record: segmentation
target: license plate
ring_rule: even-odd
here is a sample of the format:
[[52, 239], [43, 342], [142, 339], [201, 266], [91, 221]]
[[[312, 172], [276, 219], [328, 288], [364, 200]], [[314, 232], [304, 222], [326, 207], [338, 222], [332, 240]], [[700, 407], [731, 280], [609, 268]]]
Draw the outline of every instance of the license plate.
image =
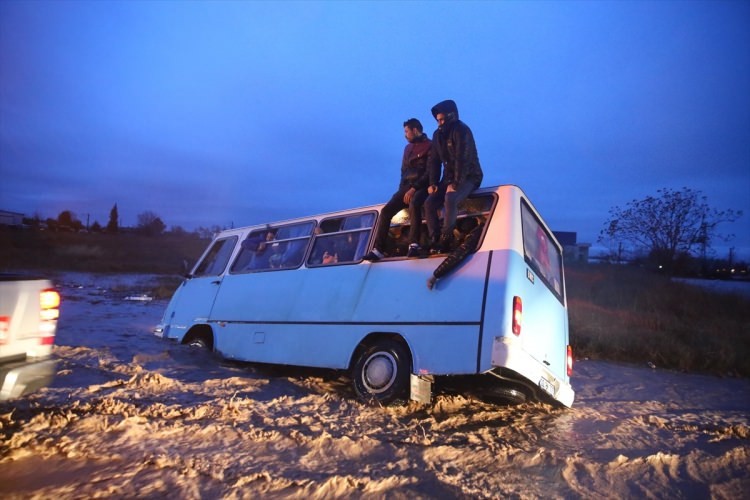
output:
[[546, 380], [547, 379], [541, 378], [538, 384], [542, 390], [543, 389], [546, 392], [551, 395], [554, 395], [554, 388], [552, 384]]

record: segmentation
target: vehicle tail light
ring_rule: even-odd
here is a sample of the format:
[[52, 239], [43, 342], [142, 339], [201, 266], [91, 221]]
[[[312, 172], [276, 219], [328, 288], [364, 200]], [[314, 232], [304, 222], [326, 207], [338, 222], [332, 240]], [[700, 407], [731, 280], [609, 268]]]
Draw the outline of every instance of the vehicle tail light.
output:
[[40, 317], [42, 321], [40, 325], [40, 330], [42, 334], [40, 341], [41, 345], [50, 345], [54, 343], [55, 332], [56, 328], [56, 321], [59, 317], [59, 308], [61, 301], [59, 293], [53, 289], [46, 289], [40, 292]]
[[60, 303], [60, 295], [56, 290], [52, 289], [46, 289], [40, 292], [40, 308], [43, 310], [58, 310]]
[[0, 345], [5, 344], [7, 340], [10, 327], [10, 317], [6, 316], [0, 316]]
[[514, 296], [513, 301], [512, 331], [514, 335], [518, 336], [521, 334], [522, 314], [522, 299], [518, 296]]
[[567, 367], [567, 374], [570, 378], [573, 372], [573, 353], [572, 348], [569, 344], [567, 347], [566, 365]]

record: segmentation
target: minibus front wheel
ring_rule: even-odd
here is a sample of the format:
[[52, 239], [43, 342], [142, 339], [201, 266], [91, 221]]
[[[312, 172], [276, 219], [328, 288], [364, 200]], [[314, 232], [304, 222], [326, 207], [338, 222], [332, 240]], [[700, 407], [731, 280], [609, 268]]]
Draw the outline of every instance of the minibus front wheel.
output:
[[191, 347], [213, 351], [213, 334], [209, 326], [203, 325], [197, 325], [188, 332], [188, 334], [183, 338], [182, 343]]
[[391, 339], [380, 339], [375, 342], [364, 347], [359, 352], [352, 369], [352, 376], [355, 392], [360, 399], [369, 402], [378, 402], [382, 404], [387, 404], [405, 395], [409, 386], [410, 358], [408, 350], [403, 344]]

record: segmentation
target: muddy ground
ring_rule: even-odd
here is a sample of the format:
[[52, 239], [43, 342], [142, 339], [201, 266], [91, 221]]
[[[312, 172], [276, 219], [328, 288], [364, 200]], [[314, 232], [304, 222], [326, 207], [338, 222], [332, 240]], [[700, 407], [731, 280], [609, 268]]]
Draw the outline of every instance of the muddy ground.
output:
[[170, 343], [150, 334], [167, 302], [138, 299], [152, 277], [67, 274], [58, 278], [64, 299], [55, 353], [61, 362], [54, 385], [21, 400], [0, 404], [0, 495], [4, 498], [241, 498], [274, 497], [573, 498], [652, 497], [661, 498], [744, 498], [750, 490], [750, 381], [672, 372], [656, 368], [583, 360], [576, 362], [573, 384], [577, 394], [572, 410], [537, 404], [505, 407], [475, 396], [442, 391], [430, 405], [410, 404], [385, 408], [368, 406], [356, 400], [345, 376], [335, 372], [225, 362], [209, 354]]

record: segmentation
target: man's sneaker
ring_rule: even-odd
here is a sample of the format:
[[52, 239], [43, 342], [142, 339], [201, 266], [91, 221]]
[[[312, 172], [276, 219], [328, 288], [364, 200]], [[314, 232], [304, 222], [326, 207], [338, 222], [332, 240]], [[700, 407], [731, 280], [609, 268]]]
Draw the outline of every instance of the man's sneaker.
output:
[[406, 254], [407, 258], [419, 257], [421, 252], [421, 250], [420, 246], [416, 243], [411, 243]]
[[430, 243], [428, 247], [428, 253], [431, 255], [435, 255], [439, 253], [439, 237], [440, 236], [431, 238]]
[[364, 260], [375, 262], [380, 260], [384, 258], [384, 254], [380, 252], [377, 248], [373, 248], [372, 251], [367, 254], [364, 258]]

